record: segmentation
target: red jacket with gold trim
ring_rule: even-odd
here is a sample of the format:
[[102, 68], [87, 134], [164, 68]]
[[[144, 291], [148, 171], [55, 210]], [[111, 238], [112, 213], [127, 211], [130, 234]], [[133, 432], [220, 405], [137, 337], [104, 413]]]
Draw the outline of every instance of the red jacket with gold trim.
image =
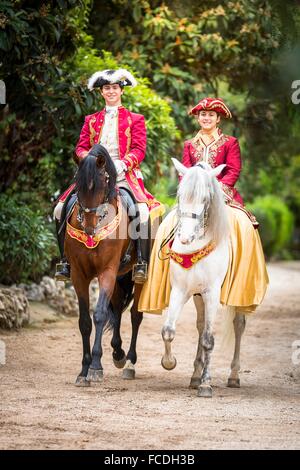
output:
[[184, 144], [183, 157], [182, 162], [187, 168], [195, 165], [199, 162], [204, 161], [210, 164], [213, 168], [221, 164], [226, 164], [226, 166], [220, 175], [217, 177], [221, 185], [223, 190], [230, 200], [234, 200], [243, 205], [243, 199], [234, 187], [239, 177], [242, 165], [241, 162], [241, 154], [238, 140], [234, 137], [223, 134], [220, 129], [217, 129], [214, 140], [209, 145], [205, 145], [201, 138], [201, 134], [200, 132], [191, 140], [186, 141]]
[[[134, 113], [125, 108], [121, 105], [118, 109], [118, 132], [119, 154], [120, 159], [126, 164], [127, 170], [125, 174], [126, 179], [137, 201], [147, 203], [150, 211], [155, 208], [159, 207], [160, 203], [145, 189], [142, 178], [138, 177], [137, 172], [140, 168], [140, 164], [145, 157], [146, 149], [146, 133], [145, 120], [143, 115]], [[99, 143], [105, 119], [105, 108], [99, 112], [86, 116], [75, 151], [76, 155], [79, 160], [85, 157], [94, 144]], [[72, 188], [70, 188], [61, 196], [60, 201], [64, 201]]]

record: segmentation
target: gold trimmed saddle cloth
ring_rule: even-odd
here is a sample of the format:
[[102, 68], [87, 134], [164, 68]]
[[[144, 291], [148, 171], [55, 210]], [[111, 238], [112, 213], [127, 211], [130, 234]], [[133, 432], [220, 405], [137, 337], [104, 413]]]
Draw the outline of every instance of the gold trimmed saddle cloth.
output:
[[[245, 212], [227, 205], [230, 228], [229, 261], [227, 273], [222, 286], [220, 302], [224, 305], [237, 307], [245, 313], [254, 312], [257, 306], [261, 304], [265, 294], [269, 280], [266, 268], [264, 255], [258, 230], [254, 228], [253, 223]], [[158, 253], [161, 245], [176, 223], [176, 211], [172, 210], [166, 217], [158, 229], [151, 256], [147, 281], [144, 285], [139, 302], [139, 311], [160, 314], [169, 304], [171, 288], [169, 274], [170, 259], [168, 255], [169, 246], [165, 245], [159, 258]]]

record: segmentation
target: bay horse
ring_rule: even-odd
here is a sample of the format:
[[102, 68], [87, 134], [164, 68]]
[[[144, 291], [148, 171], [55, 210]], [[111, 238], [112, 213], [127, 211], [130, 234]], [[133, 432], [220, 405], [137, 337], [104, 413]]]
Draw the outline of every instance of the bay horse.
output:
[[[226, 165], [220, 165], [213, 169], [205, 162], [191, 168], [187, 168], [176, 159], [172, 159], [177, 170], [183, 177], [178, 189], [178, 204], [177, 208], [178, 226], [170, 251], [170, 278], [172, 287], [167, 315], [162, 330], [162, 335], [165, 347], [162, 364], [165, 369], [172, 370], [176, 365], [176, 359], [172, 353], [171, 344], [175, 336], [176, 322], [185, 303], [193, 296], [197, 312], [198, 346], [190, 388], [198, 388], [198, 397], [212, 397], [212, 392], [210, 370], [210, 362], [214, 344], [213, 326], [220, 300], [221, 288], [227, 271], [229, 260], [229, 227], [223, 195], [216, 178]], [[233, 322], [235, 335], [235, 348], [228, 385], [232, 387], [239, 387], [239, 376], [240, 364], [239, 360], [241, 337], [245, 328], [245, 315], [241, 313], [234, 307], [227, 307], [224, 329], [228, 332]]]
[[[117, 368], [123, 368], [123, 378], [132, 380], [135, 376], [135, 365], [137, 358], [136, 345], [139, 328], [142, 321], [143, 315], [137, 308], [142, 285], [134, 283], [131, 278], [131, 273], [135, 258], [135, 251], [134, 246], [128, 235], [128, 227], [130, 220], [126, 210], [123, 206], [120, 195], [116, 187], [116, 172], [114, 164], [105, 148], [101, 144], [96, 144], [85, 158], [80, 162], [75, 181], [75, 188], [77, 195], [77, 201], [67, 223], [65, 243], [65, 253], [71, 268], [71, 279], [78, 298], [79, 308], [79, 327], [82, 337], [83, 352], [82, 363], [82, 368], [75, 382], [76, 386], [89, 386], [91, 382], [101, 382], [103, 377], [102, 356], [102, 336], [105, 329], [112, 329], [113, 333], [111, 342], [113, 362]], [[131, 313], [132, 334], [130, 346], [127, 356], [122, 348], [122, 342], [120, 331], [122, 313], [133, 298]], [[94, 278], [98, 278], [99, 288], [99, 296], [93, 316], [93, 320], [95, 327], [95, 336], [92, 352], [90, 348], [90, 337], [92, 329], [92, 322], [89, 310], [89, 285]]]

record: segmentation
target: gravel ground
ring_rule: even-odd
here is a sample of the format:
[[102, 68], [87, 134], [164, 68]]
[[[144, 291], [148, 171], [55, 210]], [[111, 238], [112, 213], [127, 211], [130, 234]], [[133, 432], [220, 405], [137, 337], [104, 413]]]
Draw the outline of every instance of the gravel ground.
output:
[[[111, 358], [110, 337], [107, 333], [104, 338], [104, 380], [100, 385], [82, 389], [74, 386], [74, 381], [80, 369], [81, 359], [81, 338], [76, 319], [58, 318], [54, 311], [42, 304], [32, 304], [32, 322], [30, 326], [17, 332], [0, 331], [0, 337], [6, 346], [6, 364], [0, 367], [0, 449], [152, 449], [300, 449], [300, 366], [292, 363], [293, 342], [300, 339], [300, 262], [282, 262], [269, 264], [270, 285], [264, 303], [248, 321], [242, 343], [241, 362], [241, 389], [229, 389], [226, 385], [231, 357], [221, 351], [218, 345], [220, 318], [225, 312], [221, 310], [216, 327], [217, 333], [212, 368], [213, 399], [198, 398], [195, 390], [188, 389], [197, 342], [196, 317], [192, 301], [186, 305], [179, 321], [173, 347], [178, 365], [171, 373], [163, 370], [160, 364], [163, 347], [160, 332], [163, 320], [161, 316], [145, 315], [138, 341], [138, 359], [135, 381], [122, 381], [120, 370], [114, 368]], [[130, 326], [129, 315], [125, 312], [122, 327], [123, 344], [128, 349]]]

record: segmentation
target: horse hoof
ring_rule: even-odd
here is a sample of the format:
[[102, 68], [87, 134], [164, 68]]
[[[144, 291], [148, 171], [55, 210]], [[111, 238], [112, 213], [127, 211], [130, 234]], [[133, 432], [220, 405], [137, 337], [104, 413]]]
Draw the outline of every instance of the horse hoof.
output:
[[125, 368], [127, 369], [123, 369], [122, 378], [126, 380], [131, 380], [135, 379], [135, 370], [131, 368]]
[[82, 376], [78, 376], [75, 382], [75, 386], [80, 387], [89, 387], [91, 385], [89, 380], [86, 377]]
[[212, 398], [212, 387], [210, 386], [204, 385], [200, 385], [198, 388], [198, 397], [211, 398]]
[[88, 374], [87, 376], [87, 380], [91, 382], [98, 383], [102, 381], [103, 379], [103, 369], [95, 369], [89, 368]]
[[229, 378], [228, 380], [227, 387], [234, 388], [240, 388], [240, 380], [238, 377], [237, 379]]
[[126, 356], [125, 356], [120, 360], [115, 360], [113, 357], [113, 362], [116, 368], [123, 369], [126, 363]]
[[192, 389], [198, 389], [198, 386], [199, 388], [201, 381], [200, 383], [200, 378], [192, 378], [190, 382], [189, 388]]
[[167, 370], [172, 370], [176, 367], [177, 363], [176, 357], [174, 355], [173, 360], [167, 360], [163, 357], [162, 356], [161, 363], [162, 367]]

